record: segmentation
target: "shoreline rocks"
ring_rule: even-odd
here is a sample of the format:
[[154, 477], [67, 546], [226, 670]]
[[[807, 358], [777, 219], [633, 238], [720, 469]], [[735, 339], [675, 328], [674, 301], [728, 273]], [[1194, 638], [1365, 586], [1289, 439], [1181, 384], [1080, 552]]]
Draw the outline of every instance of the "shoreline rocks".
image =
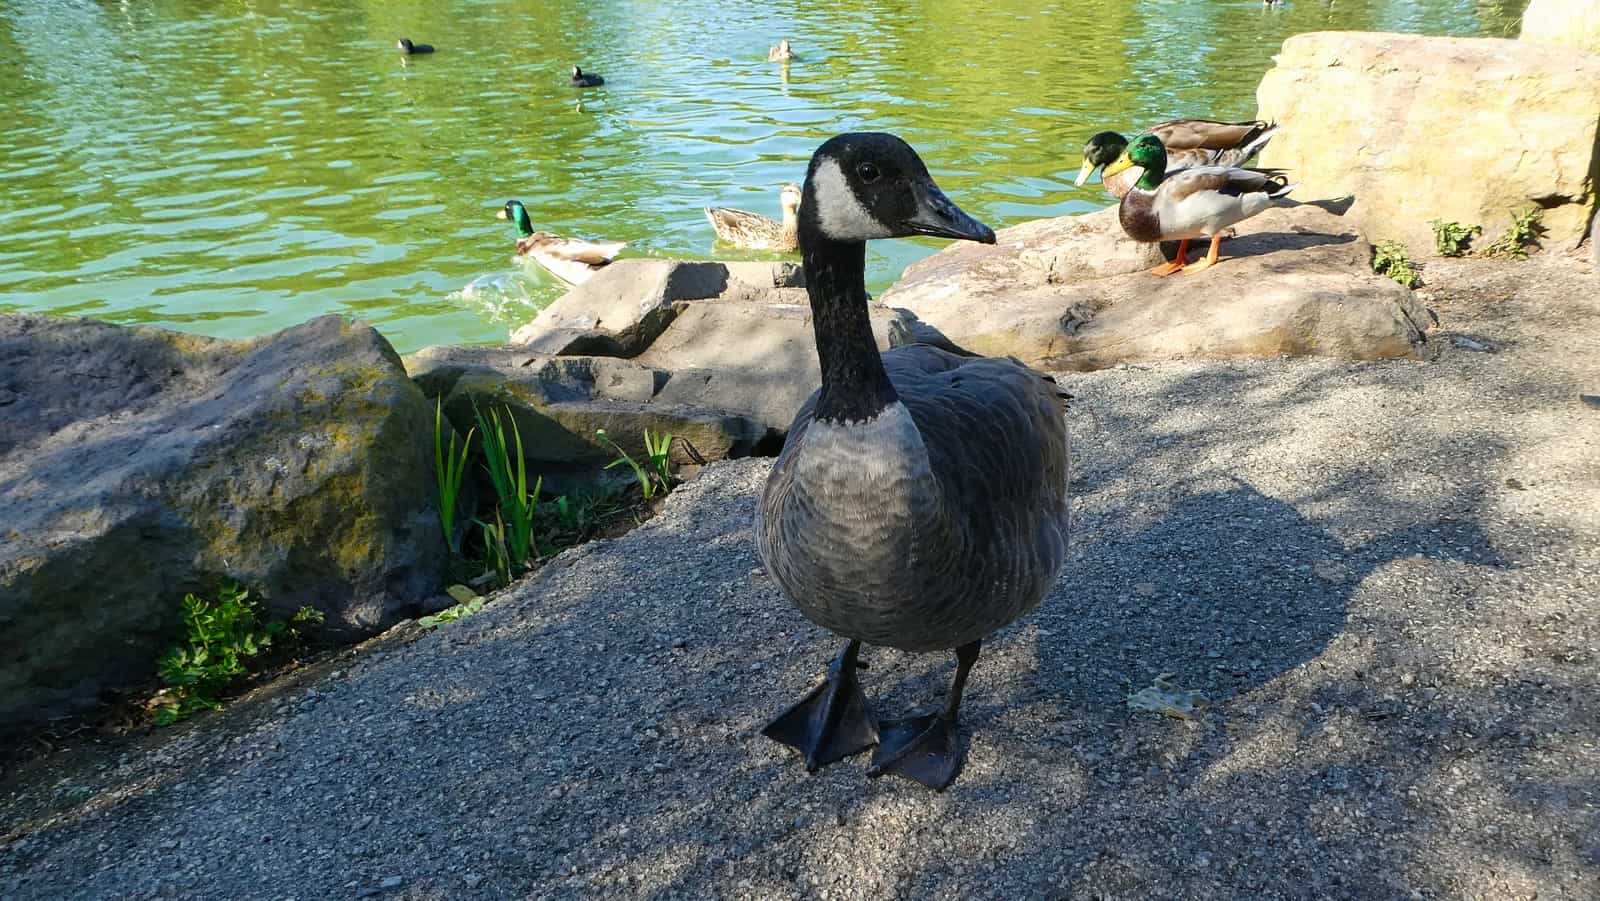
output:
[[1262, 154], [1261, 165], [1288, 169], [1301, 188], [1295, 195], [1303, 199], [1355, 197], [1347, 218], [1368, 241], [1395, 239], [1404, 243], [1414, 258], [1432, 254], [1431, 219], [1483, 226], [1485, 244], [1508, 229], [1514, 212], [1539, 207], [1546, 246], [1571, 250], [1584, 239], [1595, 206], [1600, 138], [1600, 56], [1557, 45], [1511, 40], [1323, 31], [1290, 37], [1258, 88], [1259, 118], [1277, 121], [1283, 127]]
[[[1289, 354], [1367, 359], [1421, 357], [1431, 316], [1411, 292], [1370, 272], [1371, 249], [1338, 216], [1307, 203], [1295, 208], [1270, 210], [1237, 226], [1237, 237], [1223, 242], [1222, 263], [1205, 273], [1158, 278], [1143, 270], [1160, 255], [1141, 257], [1128, 244], [1155, 255], [1155, 245], [1137, 245], [1122, 233], [1113, 208], [1081, 216], [1029, 223], [1000, 231], [997, 245], [951, 248], [913, 265], [883, 297], [884, 304], [905, 309], [956, 344], [984, 355], [1011, 355], [1041, 369], [1092, 370], [1137, 361], [1188, 358], [1272, 357]], [[1055, 261], [1098, 257], [1098, 269], [1066, 269]]]
[[238, 580], [280, 618], [307, 604], [324, 612], [329, 632], [348, 637], [371, 635], [403, 618], [436, 593], [446, 564], [432, 474], [432, 413], [389, 345], [372, 327], [326, 316], [260, 339], [235, 341], [79, 319], [20, 314], [0, 316], [0, 509], [6, 510], [0, 553], [0, 724], [33, 720], [93, 704], [100, 689], [153, 679], [157, 655], [176, 640], [181, 597], [188, 591], [212, 596], [222, 578]]

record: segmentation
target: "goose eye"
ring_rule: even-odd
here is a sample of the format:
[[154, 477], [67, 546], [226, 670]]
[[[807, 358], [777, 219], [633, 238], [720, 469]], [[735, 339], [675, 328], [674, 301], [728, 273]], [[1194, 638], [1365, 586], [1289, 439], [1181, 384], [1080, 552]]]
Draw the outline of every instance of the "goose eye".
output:
[[870, 162], [863, 162], [857, 165], [857, 174], [863, 183], [870, 184], [878, 180], [882, 174], [879, 168], [874, 164]]

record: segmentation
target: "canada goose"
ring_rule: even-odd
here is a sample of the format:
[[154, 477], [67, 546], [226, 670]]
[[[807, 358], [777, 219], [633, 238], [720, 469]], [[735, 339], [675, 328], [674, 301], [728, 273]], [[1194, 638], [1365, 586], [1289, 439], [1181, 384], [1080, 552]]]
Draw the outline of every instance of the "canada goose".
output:
[[769, 48], [768, 61], [789, 61], [795, 59], [796, 55], [793, 51], [787, 38], [782, 38], [777, 45]]
[[798, 247], [797, 228], [797, 213], [801, 199], [801, 190], [798, 185], [783, 185], [780, 193], [781, 223], [759, 214], [731, 208], [705, 208], [704, 212], [715, 233], [717, 240], [743, 249], [792, 252]]
[[402, 38], [397, 41], [397, 48], [407, 55], [425, 54], [434, 52], [434, 46], [427, 44], [416, 44], [408, 38]]
[[595, 242], [561, 237], [550, 232], [533, 230], [528, 211], [520, 201], [510, 199], [497, 214], [497, 218], [513, 220], [519, 233], [515, 251], [516, 256], [532, 258], [559, 279], [569, 285], [581, 284], [592, 276], [594, 272], [610, 263], [620, 251], [627, 246], [625, 242]]
[[[1119, 203], [1119, 219], [1126, 233], [1136, 240], [1146, 242], [1181, 240], [1176, 260], [1150, 270], [1155, 274], [1165, 276], [1186, 268], [1198, 272], [1216, 264], [1223, 229], [1272, 207], [1295, 205], [1287, 196], [1296, 187], [1281, 176], [1244, 169], [1219, 166], [1202, 166], [1167, 173], [1165, 151], [1159, 138], [1148, 134], [1139, 136], [1106, 171], [1109, 176], [1138, 165], [1144, 173]], [[1190, 238], [1208, 237], [1212, 240], [1206, 259], [1189, 266], [1186, 255]]]
[[579, 66], [573, 65], [569, 85], [573, 87], [591, 87], [603, 85], [605, 80], [602, 76], [590, 73], [584, 73]]
[[[1168, 172], [1203, 165], [1242, 166], [1261, 151], [1278, 129], [1276, 125], [1260, 121], [1226, 122], [1198, 119], [1177, 119], [1154, 124], [1143, 132], [1156, 135], [1167, 149]], [[1094, 170], [1108, 165], [1118, 159], [1130, 142], [1122, 135], [1112, 131], [1103, 131], [1092, 136], [1084, 145], [1080, 172], [1075, 181], [1076, 186], [1084, 185]], [[1118, 175], [1102, 174], [1103, 188], [1119, 200], [1139, 177], [1139, 172], [1129, 171]]]
[[[878, 353], [867, 311], [864, 243], [870, 239], [925, 235], [994, 243], [994, 232], [959, 209], [936, 187], [919, 155], [895, 135], [872, 133], [836, 135], [815, 151], [804, 184], [798, 232], [823, 384], [798, 411], [759, 503], [753, 532], [765, 569], [806, 618], [848, 639], [822, 685], [764, 729], [764, 735], [799, 750], [809, 771], [878, 744], [868, 774], [896, 773], [940, 791], [954, 780], [961, 763], [955, 732], [962, 692], [984, 637], [1036, 607], [1056, 579], [1068, 544], [1067, 441], [1061, 394], [1049, 380], [1013, 359], [965, 357], [919, 343]], [[959, 664], [942, 712], [879, 722], [856, 681], [857, 658], [862, 642], [913, 651], [954, 650]]]

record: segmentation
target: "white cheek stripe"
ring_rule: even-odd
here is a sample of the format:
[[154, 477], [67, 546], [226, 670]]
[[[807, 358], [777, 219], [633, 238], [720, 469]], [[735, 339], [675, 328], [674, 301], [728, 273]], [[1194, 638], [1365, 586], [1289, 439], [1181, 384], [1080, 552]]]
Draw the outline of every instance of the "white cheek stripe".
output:
[[819, 224], [823, 233], [835, 241], [864, 241], [874, 239], [892, 237], [891, 232], [861, 204], [846, 179], [836, 160], [826, 159], [821, 161], [811, 176], [811, 187]]

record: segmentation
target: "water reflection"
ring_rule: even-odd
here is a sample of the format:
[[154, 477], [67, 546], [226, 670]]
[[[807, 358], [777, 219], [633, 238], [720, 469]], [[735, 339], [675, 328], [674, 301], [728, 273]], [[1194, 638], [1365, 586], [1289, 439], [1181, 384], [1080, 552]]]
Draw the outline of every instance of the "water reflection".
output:
[[[172, 0], [150, 3], [0, 1], [0, 309], [53, 310], [244, 337], [331, 311], [373, 319], [404, 350], [435, 342], [495, 340], [561, 290], [550, 277], [509, 263], [512, 232], [492, 214], [509, 197], [523, 198], [543, 228], [630, 243], [630, 253], [700, 257], [712, 251], [702, 205], [732, 206], [777, 215], [776, 186], [799, 179], [809, 153], [828, 133], [861, 128], [896, 130], [918, 147], [952, 197], [993, 225], [1090, 208], [1101, 196], [1071, 185], [1083, 136], [1104, 126], [1129, 127], [1178, 114], [1250, 117], [1255, 84], [1287, 34], [1325, 28], [1416, 30], [1447, 34], [1512, 33], [1523, 3], [1476, 0], [1295, 0], [1267, 15], [1257, 0], [1000, 0], [979, 6], [915, 0], [767, 5], [699, 0], [671, 3], [366, 0]], [[879, 242], [868, 265], [877, 290], [935, 243]], [[573, 63], [604, 74], [607, 85], [578, 95], [565, 82]], [[437, 46], [437, 53], [408, 59], [393, 48], [400, 34]], [[788, 65], [766, 61], [766, 48], [787, 35], [800, 57]]]

